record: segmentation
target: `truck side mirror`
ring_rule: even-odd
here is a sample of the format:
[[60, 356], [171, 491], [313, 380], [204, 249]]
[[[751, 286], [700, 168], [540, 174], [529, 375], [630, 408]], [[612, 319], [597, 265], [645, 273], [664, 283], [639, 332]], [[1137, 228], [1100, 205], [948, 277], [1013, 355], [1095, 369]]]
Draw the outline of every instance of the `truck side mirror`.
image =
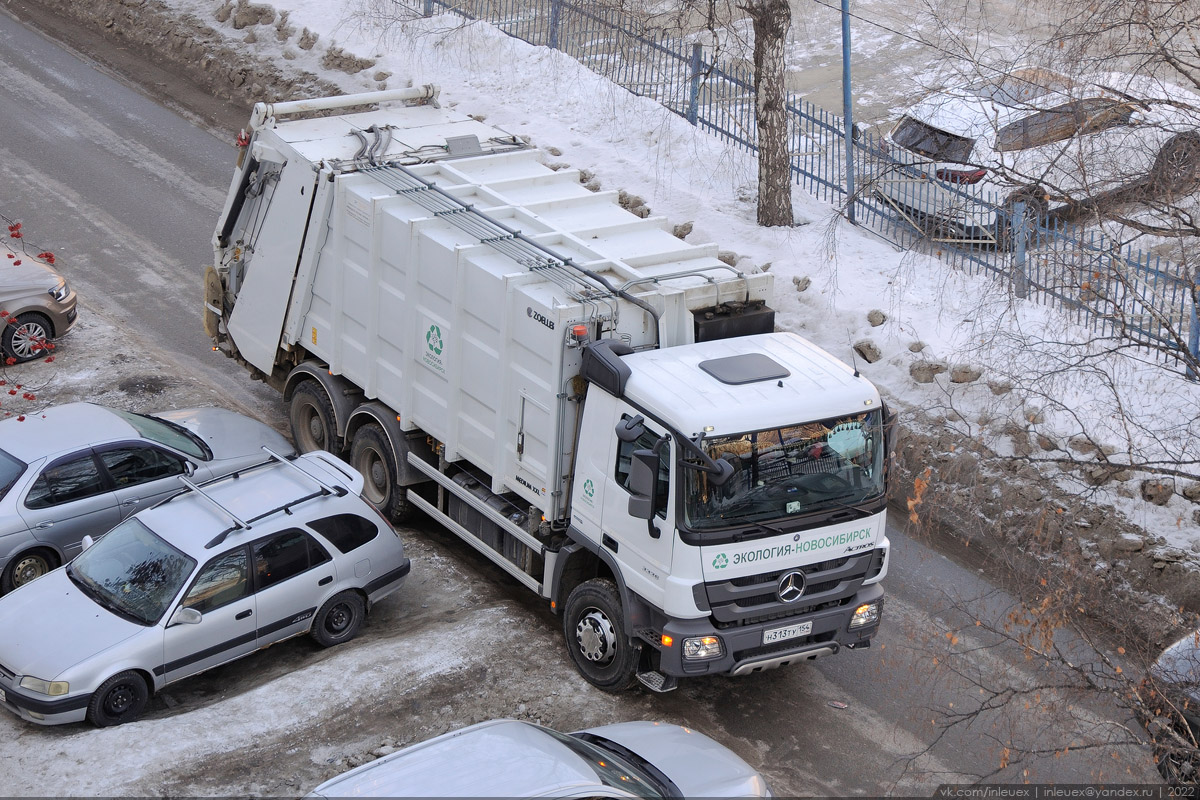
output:
[[616, 436], [621, 442], [628, 443], [634, 442], [645, 433], [644, 418], [640, 415], [632, 417], [624, 418], [618, 423], [615, 429]]
[[628, 505], [628, 512], [631, 517], [648, 520], [654, 517], [657, 497], [656, 496], [658, 481], [659, 457], [653, 450], [644, 449], [634, 451], [631, 456], [629, 483], [631, 494]]

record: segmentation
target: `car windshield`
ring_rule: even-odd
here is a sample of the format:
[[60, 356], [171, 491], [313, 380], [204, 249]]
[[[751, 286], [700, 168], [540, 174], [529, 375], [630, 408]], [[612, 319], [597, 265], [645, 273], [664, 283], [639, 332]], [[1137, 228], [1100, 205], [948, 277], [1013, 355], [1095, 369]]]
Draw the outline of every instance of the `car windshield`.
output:
[[720, 487], [712, 483], [704, 471], [685, 470], [684, 512], [686, 525], [693, 530], [709, 530], [776, 520], [859, 505], [880, 499], [884, 490], [884, 457], [882, 411], [878, 411], [706, 440], [702, 444], [711, 459], [727, 461], [733, 468], [732, 475]]
[[543, 728], [544, 732], [556, 739], [586, 760], [604, 785], [617, 788], [639, 797], [648, 798], [660, 798], [665, 796], [663, 789], [652, 777], [624, 759], [614, 752], [574, 736]]
[[196, 566], [196, 561], [178, 550], [156, 535], [135, 517], [131, 517], [110, 531], [68, 565], [68, 574], [74, 583], [98, 604], [121, 616], [144, 625], [153, 625], [160, 619]]
[[134, 427], [142, 437], [178, 450], [200, 460], [208, 460], [211, 456], [207, 445], [197, 436], [182, 426], [149, 416], [128, 412], [118, 409], [109, 409], [115, 414], [121, 417]]
[[975, 141], [934, 127], [909, 116], [904, 116], [890, 134], [892, 141], [898, 146], [928, 157], [936, 161], [944, 161], [960, 163], [968, 163]]
[[7, 493], [26, 468], [26, 464], [3, 450], [0, 450], [0, 499]]

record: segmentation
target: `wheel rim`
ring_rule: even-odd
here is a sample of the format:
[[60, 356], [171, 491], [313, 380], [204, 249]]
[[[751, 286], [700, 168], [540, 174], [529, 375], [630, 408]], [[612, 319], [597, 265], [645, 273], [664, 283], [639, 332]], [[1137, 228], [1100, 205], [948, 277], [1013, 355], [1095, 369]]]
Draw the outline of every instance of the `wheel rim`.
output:
[[299, 409], [299, 423], [296, 427], [300, 445], [302, 450], [309, 451], [325, 449], [327, 438], [326, 427], [319, 411], [311, 403], [306, 402]]
[[339, 636], [343, 634], [349, 629], [353, 622], [355, 615], [348, 603], [340, 603], [332, 608], [326, 617], [325, 624], [325, 629], [330, 635]]
[[606, 666], [614, 660], [616, 649], [616, 635], [613, 625], [605, 613], [598, 608], [590, 607], [584, 612], [576, 626], [576, 639], [580, 653], [587, 660], [601, 666]]
[[27, 555], [18, 560], [13, 571], [13, 586], [20, 586], [30, 582], [49, 572], [49, 564], [43, 557], [35, 555]]
[[106, 694], [103, 705], [106, 714], [112, 717], [119, 717], [127, 712], [133, 705], [135, 701], [135, 691], [130, 683], [121, 683], [114, 687]]
[[12, 348], [16, 356], [21, 359], [32, 359], [45, 350], [45, 344], [47, 337], [47, 332], [44, 326], [36, 322], [22, 323], [14, 332], [11, 341]]
[[1196, 162], [1195, 153], [1189, 147], [1177, 147], [1170, 152], [1166, 161], [1166, 182], [1169, 186], [1177, 188], [1184, 186], [1195, 177]]
[[363, 494], [370, 502], [378, 507], [382, 506], [387, 497], [389, 480], [387, 466], [379, 452], [374, 447], [367, 447], [362, 450], [354, 465], [356, 469], [363, 475], [365, 480]]

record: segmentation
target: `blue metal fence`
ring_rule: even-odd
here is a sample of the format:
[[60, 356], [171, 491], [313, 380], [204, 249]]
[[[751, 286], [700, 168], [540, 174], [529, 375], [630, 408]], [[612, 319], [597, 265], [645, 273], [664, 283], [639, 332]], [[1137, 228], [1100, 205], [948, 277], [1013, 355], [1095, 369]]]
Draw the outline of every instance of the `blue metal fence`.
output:
[[[794, 96], [788, 103], [793, 178], [815, 197], [854, 212], [854, 219], [906, 248], [928, 253], [972, 274], [986, 273], [1008, 283], [1016, 296], [1054, 305], [1101, 334], [1167, 357], [1166, 366], [1191, 372], [1200, 351], [1200, 333], [1195, 305], [1197, 288], [1190, 277], [1160, 257], [1111, 243], [1099, 232], [1061, 224], [1040, 210], [1031, 197], [1005, 201], [970, 186], [944, 182], [892, 156], [879, 138], [865, 131], [852, 137], [856, 196], [848, 198], [845, 183], [845, 135], [843, 119]], [[752, 152], [758, 150], [752, 67], [706, 59], [704, 48], [677, 35], [647, 31], [645, 24], [613, 10], [568, 0], [396, 0], [427, 16], [445, 11], [492, 24], [509, 35], [535, 45], [557, 49], [637, 95], [649, 97], [707, 131]]]

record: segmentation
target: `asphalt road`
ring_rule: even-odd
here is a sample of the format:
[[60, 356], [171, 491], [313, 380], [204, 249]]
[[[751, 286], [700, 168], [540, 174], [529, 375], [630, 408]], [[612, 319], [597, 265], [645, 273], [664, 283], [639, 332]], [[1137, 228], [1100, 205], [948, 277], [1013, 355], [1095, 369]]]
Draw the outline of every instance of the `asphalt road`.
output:
[[[347, 646], [318, 652], [305, 640], [287, 643], [178, 685], [157, 698], [146, 721], [110, 731], [41, 729], [0, 716], [0, 783], [9, 795], [86, 794], [117, 788], [153, 794], [245, 793], [296, 794], [329, 775], [340, 757], [366, 750], [388, 730], [433, 733], [492, 716], [532, 717], [568, 729], [634, 718], [656, 718], [691, 725], [726, 743], [764, 772], [780, 796], [927, 795], [940, 783], [963, 783], [995, 770], [1006, 758], [999, 743], [1007, 731], [1051, 749], [1078, 742], [1084, 725], [1116, 729], [1129, 721], [1099, 698], [1062, 698], [1047, 690], [1031, 706], [1013, 705], [938, 737], [939, 719], [976, 701], [979, 678], [1027, 686], [1053, 681], [1053, 671], [972, 634], [973, 619], [1004, 614], [1005, 599], [978, 568], [958, 563], [891, 528], [894, 547], [883, 626], [874, 647], [799, 667], [738, 679], [697, 679], [662, 697], [638, 691], [617, 698], [599, 693], [574, 676], [561, 643], [557, 619], [521, 587], [497, 575], [465, 546], [434, 530], [412, 530], [414, 569], [409, 587], [376, 609], [366, 634]], [[32, 240], [44, 231], [91, 313], [104, 314], [165, 355], [180, 370], [227, 388], [254, 412], [278, 423], [279, 400], [211, 349], [200, 328], [200, 274], [234, 154], [228, 142], [0, 13], [0, 179], [7, 189], [2, 212], [23, 219]], [[1146, 750], [1126, 747], [1077, 750], [1008, 767], [998, 779], [1061, 782], [1154, 781]], [[321, 667], [369, 678], [376, 691], [347, 698], [335, 691], [272, 699], [282, 705], [260, 719], [242, 719], [239, 703], [303, 674], [321, 686]], [[136, 747], [150, 735], [157, 745], [131, 761], [129, 783], [98, 782], [89, 748]], [[973, 650], [966, 671], [950, 673], [933, 662], [945, 631], [962, 629], [963, 651]], [[439, 646], [454, 650], [454, 667], [412, 668], [409, 661]], [[194, 729], [208, 719], [235, 721], [219, 747]], [[62, 749], [67, 755], [48, 764], [44, 754]]]

